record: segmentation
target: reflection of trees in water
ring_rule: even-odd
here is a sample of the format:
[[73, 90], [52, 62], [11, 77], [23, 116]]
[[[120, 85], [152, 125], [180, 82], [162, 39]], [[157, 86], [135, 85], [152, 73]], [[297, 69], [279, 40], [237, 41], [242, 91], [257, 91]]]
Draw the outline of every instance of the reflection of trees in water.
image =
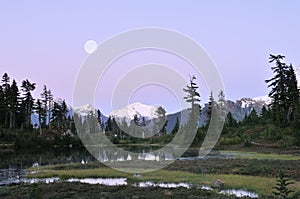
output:
[[112, 147], [92, 147], [91, 146], [90, 151], [95, 157], [98, 161], [103, 162], [113, 162], [122, 161], [143, 160], [155, 161], [168, 160], [172, 160], [174, 159], [174, 155], [170, 152], [158, 150], [159, 151], [151, 151], [139, 153], [129, 152], [123, 149]]
[[89, 162], [95, 161], [95, 158], [85, 149], [63, 149], [65, 150], [58, 149], [44, 150], [41, 149], [37, 150], [33, 150], [11, 151], [6, 151], [0, 152], [0, 167], [5, 169], [10, 168], [27, 168], [33, 166], [34, 163], [38, 163], [40, 165], [53, 165], [58, 164], [75, 163], [79, 163], [83, 160]]
[[[180, 157], [187, 147], [191, 144], [194, 137], [194, 132], [197, 127], [197, 122], [199, 119], [199, 107], [195, 105], [188, 116], [187, 123], [181, 127], [176, 135], [177, 139], [174, 143], [167, 147], [160, 148], [159, 150], [156, 150], [147, 146], [130, 147], [129, 150], [120, 148], [112, 144], [105, 134], [97, 120], [97, 118], [91, 114], [85, 116], [81, 116], [75, 113], [74, 116], [78, 133], [83, 143], [89, 151], [98, 161], [103, 162], [131, 161], [138, 160], [161, 161], [167, 160], [168, 161]], [[166, 116], [162, 114], [163, 119]], [[158, 126], [163, 126], [163, 124], [159, 124]], [[161, 121], [165, 122], [161, 117]]]

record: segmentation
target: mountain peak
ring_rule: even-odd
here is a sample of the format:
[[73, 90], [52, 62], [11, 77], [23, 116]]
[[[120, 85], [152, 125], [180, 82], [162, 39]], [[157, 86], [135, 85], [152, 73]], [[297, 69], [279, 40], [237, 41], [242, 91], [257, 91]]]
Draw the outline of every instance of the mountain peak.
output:
[[159, 107], [160, 106], [150, 105], [146, 105], [139, 102], [135, 102], [135, 103], [130, 104], [123, 108], [116, 110], [112, 111], [109, 115], [113, 117], [121, 119], [126, 118], [124, 119], [132, 120], [136, 114], [139, 118], [145, 117], [145, 119], [150, 119], [157, 118], [158, 116], [157, 111]]
[[92, 105], [88, 104], [84, 105], [73, 108], [74, 112], [78, 114], [78, 115], [85, 116], [89, 115], [91, 112], [94, 113], [96, 112], [96, 110]]

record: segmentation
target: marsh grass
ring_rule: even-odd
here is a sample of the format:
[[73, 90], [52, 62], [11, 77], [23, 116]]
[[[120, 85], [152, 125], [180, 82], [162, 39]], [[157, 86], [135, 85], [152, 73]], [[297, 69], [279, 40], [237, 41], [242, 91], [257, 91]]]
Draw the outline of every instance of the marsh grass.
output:
[[[51, 169], [51, 165], [46, 167], [42, 167], [35, 173], [32, 172], [32, 169], [29, 170], [28, 178], [40, 178], [57, 177], [62, 179], [75, 178], [127, 178], [127, 183], [134, 183], [138, 182], [151, 181], [155, 183], [182, 183], [182, 182], [191, 184], [192, 186], [205, 185], [212, 186], [214, 181], [217, 179], [220, 179], [225, 182], [225, 189], [241, 189], [258, 193], [261, 196], [268, 195], [272, 195], [272, 187], [274, 187], [276, 183], [276, 178], [263, 177], [255, 176], [250, 176], [227, 174], [197, 174], [188, 172], [180, 171], [174, 171], [160, 170], [153, 172], [145, 173], [141, 173], [140, 177], [136, 177], [131, 173], [126, 173], [109, 168], [105, 168], [79, 169], [55, 170]], [[292, 185], [290, 188], [296, 191], [300, 191], [300, 182], [296, 182], [296, 184]]]
[[235, 159], [236, 158], [251, 159], [264, 159], [281, 160], [300, 160], [300, 155], [284, 154], [266, 153], [251, 152], [239, 151], [223, 150], [222, 149], [221, 154], [227, 155], [233, 155]]
[[129, 177], [130, 174], [118, 171], [113, 169], [107, 168], [103, 168], [83, 169], [78, 169], [58, 170], [52, 170], [48, 168], [43, 168], [41, 169], [35, 171], [37, 172], [32, 172], [32, 170], [30, 170], [28, 176], [27, 174], [27, 178], [46, 178], [57, 177], [62, 179], [77, 178], [112, 178]]

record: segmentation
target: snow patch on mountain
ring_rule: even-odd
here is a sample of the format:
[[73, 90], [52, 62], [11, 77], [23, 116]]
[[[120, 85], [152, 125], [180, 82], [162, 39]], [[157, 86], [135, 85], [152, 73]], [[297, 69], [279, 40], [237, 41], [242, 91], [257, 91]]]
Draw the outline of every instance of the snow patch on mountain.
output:
[[92, 105], [88, 104], [82, 106], [80, 106], [73, 108], [73, 112], [81, 116], [87, 116], [92, 113], [92, 114], [96, 114], [96, 110]]
[[132, 120], [136, 114], [139, 118], [143, 118], [143, 117], [148, 120], [155, 119], [153, 118], [158, 118], [159, 116], [157, 112], [159, 106], [155, 106], [147, 105], [137, 102], [132, 104], [131, 104], [121, 109], [116, 110], [112, 111], [109, 115], [117, 119], [121, 119], [125, 118], [127, 120]]
[[253, 100], [257, 101], [258, 102], [263, 102], [267, 105], [271, 104], [271, 98], [267, 95], [263, 96], [261, 96], [253, 98]]

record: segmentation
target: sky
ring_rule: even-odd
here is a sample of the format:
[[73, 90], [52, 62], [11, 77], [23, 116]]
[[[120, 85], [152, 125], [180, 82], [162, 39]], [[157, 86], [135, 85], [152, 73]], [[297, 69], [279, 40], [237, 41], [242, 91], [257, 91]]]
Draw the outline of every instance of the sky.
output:
[[[74, 84], [83, 64], [88, 59], [89, 55], [84, 49], [85, 41], [93, 40], [100, 44], [115, 35], [129, 30], [146, 27], [155, 27], [173, 30], [185, 35], [195, 41], [204, 49], [216, 66], [223, 81], [227, 99], [235, 100], [244, 97], [254, 97], [267, 95], [269, 90], [263, 80], [273, 77], [268, 60], [269, 53], [286, 55], [286, 63], [292, 63], [296, 69], [300, 64], [299, 48], [300, 44], [300, 26], [299, 13], [300, 1], [293, 0], [285, 1], [274, 0], [234, 1], [230, 0], [224, 1], [219, 0], [203, 1], [194, 0], [186, 1], [160, 1], [156, 0], [148, 1], [67, 1], [16, 1], [1, 1], [0, 6], [0, 70], [1, 76], [5, 71], [20, 84], [22, 80], [27, 79], [38, 84], [33, 96], [38, 99], [45, 83], [55, 96], [62, 98], [72, 105]], [[119, 81], [121, 76], [120, 71], [126, 72], [131, 69], [133, 60], [137, 59], [139, 63], [149, 63], [152, 57], [155, 63], [161, 62], [175, 68], [186, 80], [193, 71], [185, 70], [184, 62], [166, 52], [156, 52], [149, 50], [142, 52], [135, 52], [129, 55], [130, 59], [123, 57], [117, 60], [118, 64], [106, 71], [108, 75], [99, 80], [95, 94], [96, 103], [107, 115], [111, 110], [111, 92], [114, 87], [114, 83], [108, 83], [112, 80]], [[133, 91], [128, 103], [139, 101], [148, 104], [163, 104], [170, 112], [174, 112], [178, 107], [178, 100], [167, 87], [152, 84], [141, 86]], [[207, 101], [209, 91], [201, 78], [197, 76], [202, 102]]]

